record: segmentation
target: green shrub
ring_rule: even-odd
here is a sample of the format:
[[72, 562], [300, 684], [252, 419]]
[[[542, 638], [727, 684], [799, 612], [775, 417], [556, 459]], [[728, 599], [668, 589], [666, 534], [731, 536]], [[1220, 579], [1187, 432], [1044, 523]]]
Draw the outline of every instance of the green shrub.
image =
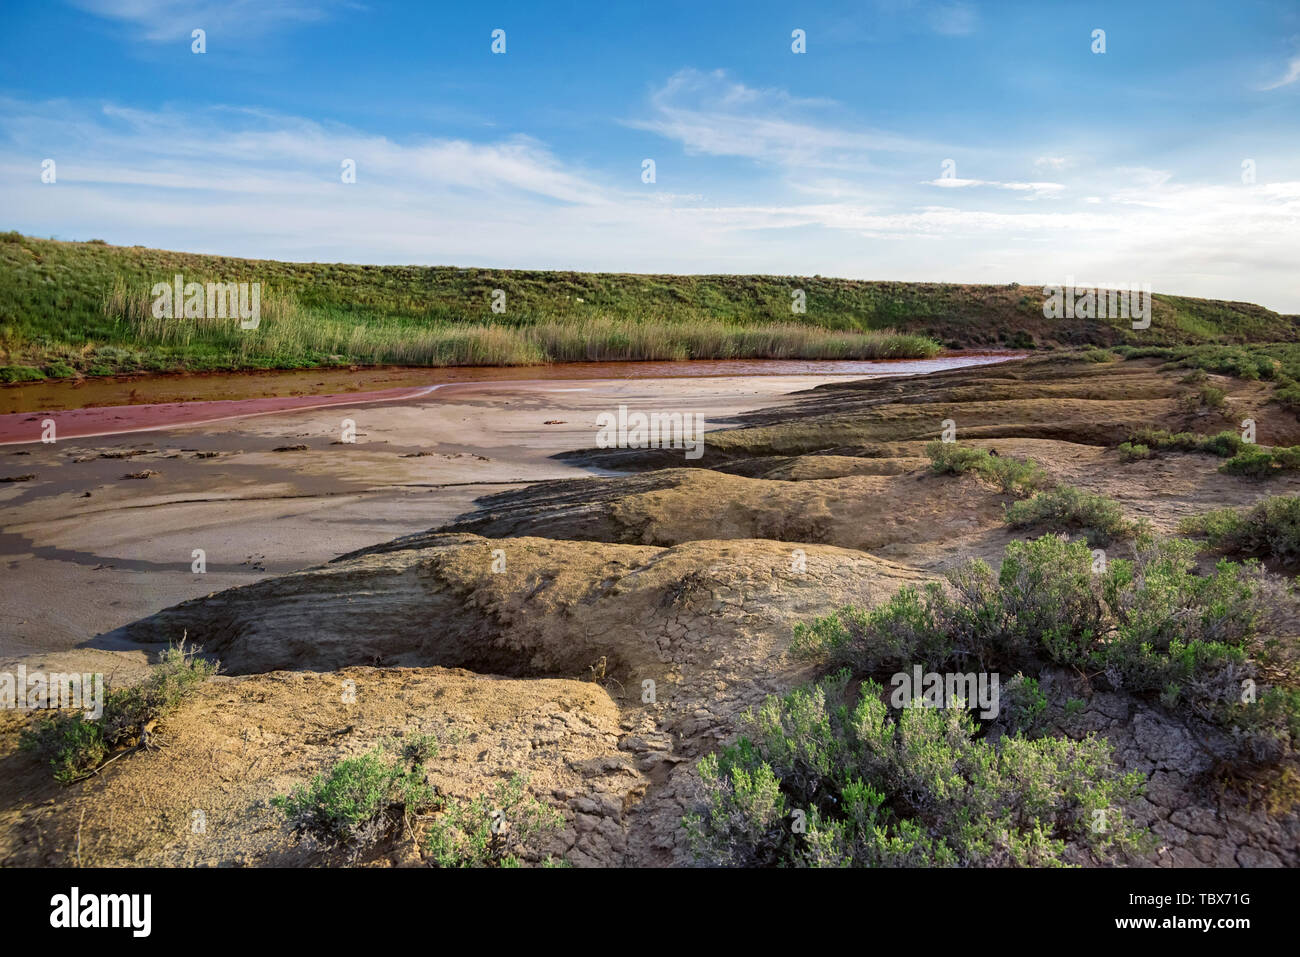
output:
[[1236, 432], [1228, 430], [1209, 436], [1188, 432], [1172, 433], [1167, 430], [1155, 428], [1146, 428], [1134, 433], [1130, 439], [1130, 443], [1146, 445], [1149, 449], [1206, 452], [1222, 457], [1234, 456], [1247, 444]]
[[48, 759], [57, 782], [68, 784], [94, 771], [113, 753], [140, 740], [148, 724], [172, 712], [195, 688], [218, 671], [217, 664], [198, 658], [199, 648], [186, 649], [183, 640], [180, 645], [171, 647], [142, 683], [124, 688], [105, 688], [103, 710], [99, 718], [86, 717], [84, 713], [55, 713], [41, 717], [22, 733], [20, 745]]
[[1268, 477], [1274, 470], [1274, 461], [1271, 452], [1257, 445], [1247, 445], [1220, 467], [1219, 471], [1226, 474], [1257, 478]]
[[297, 787], [289, 794], [272, 798], [272, 804], [284, 813], [296, 833], [304, 833], [331, 846], [344, 845], [359, 848], [375, 843], [391, 832], [399, 823], [433, 804], [436, 794], [425, 782], [424, 762], [427, 752], [421, 748], [403, 753], [404, 762], [396, 760], [387, 746], [381, 746], [359, 756], [340, 760], [326, 771], [316, 774], [309, 783]]
[[1151, 451], [1149, 447], [1143, 444], [1138, 443], [1124, 442], [1118, 448], [1121, 460], [1127, 462], [1147, 459], [1151, 457]]
[[1046, 472], [1035, 462], [1007, 457], [995, 457], [991, 456], [982, 471], [1002, 492], [1010, 494], [1027, 492], [1043, 487], [1048, 481]]
[[1044, 714], [1048, 704], [1046, 696], [1042, 693], [1038, 680], [1017, 673], [1008, 681], [1002, 684], [1000, 692], [1000, 718], [1011, 733], [1021, 733], [1032, 736], [1040, 730]]
[[1205, 407], [1215, 409], [1222, 409], [1226, 407], [1226, 394], [1224, 390], [1214, 387], [1207, 386], [1201, 389], [1199, 396], [1200, 404]]
[[1120, 358], [1117, 354], [1109, 350], [1097, 348], [1092, 348], [1081, 353], [1081, 358], [1087, 361], [1095, 363], [1107, 363], [1116, 361]]
[[[921, 664], [927, 671], [1030, 671], [1052, 664], [1099, 676], [1114, 687], [1157, 697], [1167, 707], [1210, 720], [1240, 735], [1239, 746], [1259, 752], [1288, 744], [1292, 697], [1288, 689], [1299, 683], [1290, 664], [1270, 660], [1271, 686], [1260, 691], [1272, 710], [1241, 707], [1242, 681], [1262, 682], [1260, 663], [1271, 657], [1259, 633], [1268, 607], [1258, 566], [1222, 560], [1210, 574], [1197, 574], [1197, 543], [1179, 539], [1157, 542], [1142, 537], [1136, 542], [1133, 560], [1113, 559], [1102, 571], [1085, 543], [1049, 535], [1008, 544], [998, 574], [978, 559], [950, 571], [945, 582], [906, 587], [870, 611], [850, 607], [795, 629], [794, 651], [864, 677], [880, 677]], [[1021, 718], [1007, 717], [1008, 727], [1016, 727]]]
[[936, 474], [963, 474], [969, 471], [982, 469], [990, 457], [987, 450], [964, 446], [954, 442], [932, 441], [926, 445], [925, 451], [931, 462], [931, 469]]
[[9, 383], [43, 381], [46, 375], [39, 369], [28, 366], [14, 365], [0, 366], [0, 383]]
[[987, 450], [938, 441], [927, 443], [925, 450], [931, 461], [931, 469], [936, 474], [964, 474], [973, 470], [999, 487], [1005, 493], [1027, 493], [1047, 484], [1048, 478], [1044, 470], [1033, 461], [991, 455]]
[[1300, 496], [1276, 496], [1268, 498], [1245, 510], [1217, 509], [1183, 521], [1179, 529], [1186, 534], [1203, 534], [1211, 547], [1228, 553], [1275, 558], [1287, 562], [1300, 561]]
[[563, 819], [559, 812], [541, 803], [527, 793], [528, 777], [517, 773], [507, 781], [498, 783], [491, 796], [482, 794], [469, 802], [447, 799], [431, 823], [425, 847], [439, 867], [518, 867], [525, 852], [535, 849], [540, 840], [562, 827]]
[[[1119, 775], [1106, 741], [1090, 736], [1080, 740], [1003, 736], [995, 742], [976, 736], [973, 719], [962, 709], [908, 707], [893, 716], [882, 700], [882, 686], [867, 681], [851, 694], [849, 675], [844, 671], [782, 698], [770, 697], [746, 719], [745, 736], [738, 744], [701, 760], [702, 800], [683, 820], [696, 856], [708, 864], [729, 866], [1046, 866], [1063, 864], [1068, 843], [1091, 848], [1100, 860], [1139, 846], [1142, 833], [1127, 823], [1119, 808], [1140, 794], [1140, 774]], [[1102, 831], [1093, 827], [1095, 811], [1111, 812], [1112, 826]]]
[[76, 370], [62, 361], [56, 361], [50, 363], [45, 366], [44, 371], [46, 375], [52, 378], [70, 378], [76, 376]]
[[1125, 519], [1121, 507], [1112, 499], [1071, 486], [1060, 487], [1036, 494], [1033, 498], [1013, 503], [1005, 509], [1006, 522], [1013, 527], [1039, 526], [1054, 531], [1081, 530], [1091, 545], [1103, 547], [1118, 539], [1132, 536], [1137, 530], [1137, 526]]

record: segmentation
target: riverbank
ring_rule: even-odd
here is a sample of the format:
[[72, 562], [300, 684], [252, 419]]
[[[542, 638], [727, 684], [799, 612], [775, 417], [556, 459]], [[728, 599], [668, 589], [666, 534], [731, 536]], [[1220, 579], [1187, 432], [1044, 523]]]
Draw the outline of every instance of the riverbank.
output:
[[[673, 276], [276, 262], [39, 239], [12, 232], [0, 234], [0, 383], [148, 372], [325, 369], [401, 364], [436, 367], [534, 365], [551, 362], [741, 359], [874, 359], [931, 357], [943, 349], [1026, 349], [1042, 346], [1295, 341], [1297, 322], [1260, 306], [1155, 293], [1150, 299], [1150, 323], [1140, 330], [1118, 317], [1046, 319], [1043, 286], [865, 281], [812, 276]], [[207, 284], [247, 284], [260, 290], [256, 328], [242, 328], [229, 309], [207, 309]], [[206, 288], [187, 318], [156, 318], [152, 290], [178, 277]]]

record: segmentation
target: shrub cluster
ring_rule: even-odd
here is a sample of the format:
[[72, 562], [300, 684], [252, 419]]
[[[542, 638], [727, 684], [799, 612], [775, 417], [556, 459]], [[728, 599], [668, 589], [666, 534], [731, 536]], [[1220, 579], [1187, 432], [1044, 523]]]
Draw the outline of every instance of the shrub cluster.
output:
[[1300, 738], [1300, 700], [1280, 686], [1294, 683], [1290, 677], [1274, 688], [1262, 689], [1255, 703], [1243, 702], [1243, 682], [1265, 683], [1261, 660], [1268, 656], [1259, 635], [1266, 609], [1263, 578], [1258, 566], [1221, 560], [1210, 574], [1196, 573], [1196, 543], [1182, 539], [1140, 542], [1132, 560], [1114, 559], [1098, 574], [1087, 545], [1048, 534], [1035, 540], [1009, 543], [998, 573], [979, 559], [951, 571], [946, 582], [900, 589], [890, 600], [871, 610], [848, 608], [795, 628], [794, 650], [864, 675], [881, 676], [920, 663], [934, 671], [1034, 671], [1048, 663], [1080, 670], [1116, 688], [1159, 699], [1166, 707], [1203, 718], [1229, 731], [1253, 757], [1275, 759]]
[[1214, 549], [1233, 554], [1273, 558], [1290, 563], [1300, 560], [1300, 496], [1274, 496], [1266, 499], [1245, 510], [1228, 508], [1214, 510], [1183, 520], [1179, 530], [1185, 534], [1202, 535]]
[[1115, 540], [1134, 536], [1140, 532], [1140, 527], [1124, 518], [1120, 505], [1112, 499], [1071, 486], [1060, 486], [1037, 494], [1030, 499], [1014, 502], [1005, 508], [1006, 522], [1013, 527], [1027, 527], [1034, 526], [1053, 531], [1077, 530], [1083, 532], [1089, 544], [1095, 547], [1105, 547]]
[[[1077, 742], [1066, 738], [978, 737], [973, 719], [962, 709], [905, 708], [893, 716], [882, 699], [881, 685], [868, 681], [856, 687], [846, 669], [781, 698], [771, 697], [746, 719], [745, 736], [734, 746], [704, 758], [699, 768], [702, 792], [699, 807], [684, 819], [696, 855], [709, 864], [727, 866], [1045, 866], [1064, 864], [1068, 843], [1088, 845], [1100, 859], [1139, 846], [1141, 835], [1115, 809], [1140, 793], [1140, 774], [1118, 775], [1107, 743], [1090, 735]], [[1110, 817], [1110, 827], [1096, 828], [1097, 812]]]
[[927, 443], [925, 450], [931, 461], [931, 470], [937, 474], [963, 474], [973, 471], [990, 481], [1005, 493], [1027, 494], [1047, 484], [1048, 478], [1043, 469], [1033, 461], [992, 455], [988, 450], [939, 441]]
[[[420, 820], [429, 823], [423, 845], [431, 861], [439, 867], [518, 867], [542, 839], [563, 825], [563, 815], [529, 795], [527, 775], [516, 774], [493, 790], [466, 801], [441, 794], [427, 782], [427, 762], [438, 755], [439, 745], [432, 735], [416, 735], [400, 743], [388, 741], [360, 756], [342, 759], [287, 795], [275, 797], [271, 802], [285, 814], [294, 830], [333, 848], [344, 848], [356, 854], [390, 836], [403, 825], [412, 833]], [[547, 858], [544, 865], [563, 866], [563, 862]]]

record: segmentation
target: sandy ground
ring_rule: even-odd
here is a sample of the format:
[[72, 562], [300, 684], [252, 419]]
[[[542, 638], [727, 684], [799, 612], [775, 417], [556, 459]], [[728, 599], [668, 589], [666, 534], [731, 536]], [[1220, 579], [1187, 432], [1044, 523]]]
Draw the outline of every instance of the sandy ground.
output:
[[[828, 375], [739, 377], [460, 383], [418, 399], [279, 413], [162, 431], [24, 445], [0, 450], [0, 477], [34, 474], [33, 480], [0, 484], [0, 561], [5, 572], [0, 593], [0, 669], [24, 660], [31, 667], [129, 668], [143, 661], [137, 652], [129, 663], [87, 647], [65, 654], [103, 633], [181, 601], [330, 560], [339, 554], [439, 525], [472, 508], [475, 497], [542, 479], [593, 474], [588, 470], [550, 458], [556, 452], [594, 446], [597, 414], [625, 405], [647, 411], [703, 412], [710, 430], [740, 412], [771, 406], [779, 396], [836, 379]], [[355, 421], [356, 443], [341, 442], [344, 419]], [[205, 552], [206, 573], [192, 572], [195, 549]], [[156, 473], [143, 480], [124, 477], [147, 470]], [[304, 444], [306, 450], [274, 451]]]

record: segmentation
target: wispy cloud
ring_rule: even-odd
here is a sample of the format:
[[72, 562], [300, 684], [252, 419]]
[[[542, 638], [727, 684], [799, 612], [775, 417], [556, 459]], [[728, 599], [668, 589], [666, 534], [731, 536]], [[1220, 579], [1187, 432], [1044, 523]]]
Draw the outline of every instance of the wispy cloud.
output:
[[937, 186], [943, 188], [956, 188], [983, 187], [1013, 191], [1023, 193], [1025, 199], [1035, 199], [1056, 196], [1063, 192], [1066, 188], [1063, 184], [1051, 182], [1004, 182], [975, 179], [961, 179], [954, 177], [942, 177], [932, 180], [924, 181], [923, 185]]
[[69, 0], [74, 6], [99, 17], [138, 29], [136, 36], [151, 42], [168, 42], [189, 37], [194, 29], [202, 28], [210, 35], [225, 33], [243, 37], [263, 34], [287, 25], [314, 22], [328, 18], [342, 8], [357, 6], [344, 0], [210, 0], [196, 3], [183, 0]]
[[786, 166], [817, 168], [862, 169], [870, 166], [873, 152], [938, 152], [941, 147], [888, 131], [868, 128], [849, 128], [823, 119], [833, 101], [796, 98], [784, 90], [752, 88], [734, 79], [724, 69], [705, 72], [687, 68], [675, 74], [649, 97], [650, 117], [629, 121], [632, 127], [648, 130], [681, 143], [689, 154], [744, 157]]
[[1296, 83], [1300, 78], [1300, 56], [1292, 58], [1288, 63], [1285, 73], [1277, 80], [1260, 88], [1266, 91], [1276, 89]]
[[[737, 202], [616, 184], [600, 173], [567, 162], [546, 142], [517, 134], [479, 142], [462, 139], [394, 139], [290, 116], [227, 107], [184, 113], [73, 103], [0, 101], [0, 206], [6, 213], [5, 228], [259, 258], [643, 271], [820, 273], [855, 277], [983, 282], [1059, 282], [1067, 275], [1151, 281], [1157, 290], [1255, 301], [1300, 312], [1300, 296], [1294, 286], [1294, 250], [1300, 247], [1300, 181], [1245, 185], [1180, 183], [1166, 170], [1141, 168], [1070, 181], [1067, 193], [1028, 207], [1015, 200], [1051, 184], [1015, 180], [991, 181], [989, 190], [948, 187], [947, 202], [935, 203], [933, 188], [911, 181], [905, 189], [831, 171], [812, 172], [788, 193], [746, 191]], [[40, 183], [40, 159], [57, 160], [58, 183]], [[340, 182], [342, 159], [357, 161], [357, 183]], [[738, 89], [734, 103], [752, 102], [747, 91]]]

